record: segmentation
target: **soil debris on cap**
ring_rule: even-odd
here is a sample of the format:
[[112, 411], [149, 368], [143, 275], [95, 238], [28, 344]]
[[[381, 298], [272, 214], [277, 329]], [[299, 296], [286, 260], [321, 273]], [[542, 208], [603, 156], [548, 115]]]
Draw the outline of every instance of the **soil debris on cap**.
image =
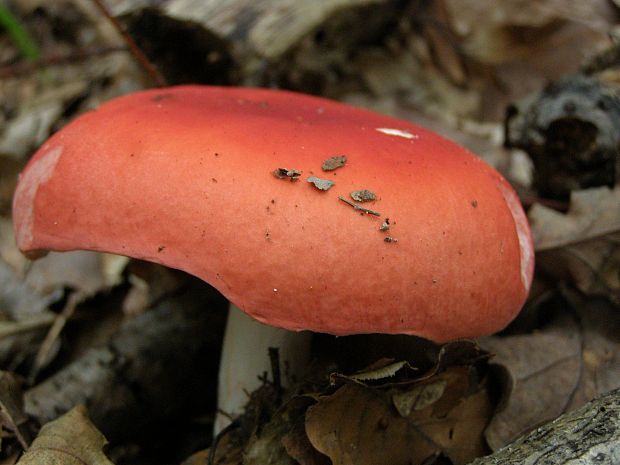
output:
[[387, 231], [390, 229], [390, 225], [389, 218], [386, 218], [380, 227], [379, 230], [383, 232], [386, 231]]
[[344, 166], [347, 160], [346, 155], [336, 155], [338, 156], [333, 156], [324, 161], [322, 165], [322, 171], [331, 171], [339, 168]]
[[357, 190], [350, 193], [350, 196], [355, 200], [359, 202], [365, 202], [372, 201], [376, 200], [377, 197], [375, 193], [366, 189], [361, 189], [363, 190]]
[[356, 210], [358, 210], [364, 213], [376, 216], [381, 216], [381, 213], [365, 208], [360, 205], [354, 203], [341, 196], [338, 196], [338, 199], [344, 202], [352, 207]]
[[393, 237], [388, 236], [384, 238], [384, 242], [389, 243], [393, 243], [398, 242], [398, 239]]
[[311, 176], [307, 178], [307, 182], [314, 184], [315, 187], [320, 190], [325, 191], [329, 190], [329, 189], [335, 185], [334, 181], [321, 179], [315, 176]]
[[283, 179], [288, 178], [292, 181], [296, 180], [300, 177], [301, 173], [299, 170], [294, 169], [280, 168], [276, 168], [272, 173], [273, 175], [279, 179]]

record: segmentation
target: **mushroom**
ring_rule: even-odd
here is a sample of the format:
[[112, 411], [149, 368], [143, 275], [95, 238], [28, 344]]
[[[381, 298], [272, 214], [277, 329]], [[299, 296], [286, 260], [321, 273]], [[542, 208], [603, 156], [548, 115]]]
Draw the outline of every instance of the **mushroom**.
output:
[[[517, 315], [529, 292], [534, 262], [531, 234], [518, 198], [502, 176], [464, 148], [411, 123], [316, 97], [264, 89], [187, 86], [143, 91], [119, 98], [77, 118], [43, 144], [22, 173], [14, 196], [13, 215], [18, 247], [31, 258], [49, 250], [85, 249], [120, 254], [181, 269], [207, 281], [244, 312], [260, 323], [294, 332], [307, 330], [338, 335], [373, 333], [416, 335], [438, 342], [490, 334], [502, 329]], [[266, 359], [266, 351], [247, 348], [259, 331], [231, 338], [237, 332], [229, 325], [223, 359], [236, 358], [227, 351], [246, 345], [245, 353]], [[272, 174], [281, 167], [306, 177], [315, 173], [336, 183], [327, 193], [307, 183], [280, 179]], [[378, 198], [362, 205], [338, 200], [359, 189], [370, 189]], [[335, 171], [321, 171], [322, 162], [334, 156], [346, 156], [346, 164]], [[255, 362], [245, 360], [235, 371], [256, 378]], [[385, 217], [390, 217], [389, 237], [380, 228]], [[230, 389], [220, 386], [221, 398]]]

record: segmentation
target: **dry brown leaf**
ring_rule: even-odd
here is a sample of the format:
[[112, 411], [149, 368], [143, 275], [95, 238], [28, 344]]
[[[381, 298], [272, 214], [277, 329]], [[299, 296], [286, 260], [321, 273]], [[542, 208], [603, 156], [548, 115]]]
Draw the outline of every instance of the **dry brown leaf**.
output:
[[[353, 375], [346, 375], [332, 372], [329, 377], [330, 383], [324, 385], [324, 376], [293, 391], [307, 393], [293, 397], [276, 410], [267, 396], [255, 391], [239, 426], [223, 435], [216, 448], [215, 465], [266, 464], [328, 465], [338, 461], [325, 450], [317, 449], [313, 437], [321, 442], [332, 437], [340, 438], [344, 447], [349, 447], [351, 441], [347, 437], [358, 433], [341, 428], [340, 433], [331, 427], [335, 424], [355, 425], [358, 418], [363, 417], [368, 423], [361, 428], [359, 444], [353, 444], [357, 454], [352, 460], [367, 456], [366, 462], [355, 462], [364, 465], [381, 456], [385, 448], [391, 449], [385, 463], [410, 463], [412, 446], [408, 443], [413, 439], [418, 445], [412, 463], [447, 455], [456, 463], [464, 463], [487, 450], [481, 433], [490, 417], [490, 405], [484, 375], [489, 354], [471, 341], [462, 340], [436, 347], [425, 346], [433, 353], [422, 357], [425, 361], [435, 357], [435, 365], [426, 366], [423, 376], [407, 362], [386, 358], [381, 358]], [[311, 406], [318, 402], [326, 412], [313, 411]], [[359, 391], [347, 393], [351, 385], [359, 386]], [[340, 460], [340, 464], [355, 463]], [[371, 428], [379, 424], [377, 432]], [[340, 403], [334, 400], [342, 396]], [[343, 409], [342, 402], [348, 403]]]
[[568, 409], [577, 408], [594, 398], [620, 386], [620, 314], [617, 308], [604, 299], [593, 299], [570, 290], [565, 290], [563, 294], [569, 304], [579, 316], [583, 342], [582, 355], [582, 370], [579, 385], [572, 397]]
[[466, 463], [485, 452], [482, 432], [490, 416], [491, 406], [486, 390], [478, 386], [470, 392], [468, 369], [464, 367], [453, 367], [442, 373], [430, 378], [426, 383], [446, 382], [446, 386], [442, 396], [420, 409], [412, 409], [409, 415], [404, 417], [393, 407], [391, 399], [397, 391], [388, 394], [378, 389], [351, 383], [345, 384], [333, 394], [321, 397], [317, 404], [308, 409], [306, 416], [306, 432], [313, 446], [332, 460], [333, 465], [372, 465], [384, 463], [392, 465], [419, 464], [441, 452], [447, 456], [456, 464]]
[[398, 392], [392, 395], [392, 401], [401, 416], [406, 417], [414, 410], [421, 410], [438, 401], [443, 395], [447, 384], [445, 380], [438, 380], [434, 382], [416, 385], [411, 389]]
[[589, 295], [601, 295], [620, 303], [620, 186], [612, 190], [604, 187], [572, 192], [569, 212], [564, 214], [537, 204], [530, 210], [529, 215], [537, 252], [537, 266], [556, 278], [563, 279], [570, 277], [579, 290]]
[[334, 374], [330, 375], [333, 383], [337, 379], [344, 379], [361, 382], [363, 384], [366, 382], [378, 381], [389, 382], [390, 378], [394, 378], [401, 370], [409, 372], [415, 370], [407, 361], [395, 361], [389, 358], [384, 358], [379, 360], [362, 370], [350, 375]]
[[581, 243], [539, 253], [537, 257], [537, 265], [539, 269], [544, 271], [558, 280], [564, 280], [568, 279], [584, 294], [592, 296], [604, 296], [616, 304], [620, 304], [620, 232]]
[[244, 465], [297, 465], [299, 462], [293, 458], [293, 454], [305, 460], [301, 465], [311, 465], [325, 463], [320, 461], [319, 454], [308, 444], [304, 444], [298, 433], [303, 433], [303, 416], [306, 409], [315, 401], [309, 397], [294, 397], [278, 410], [268, 423], [258, 430], [250, 439], [244, 450], [244, 456], [243, 461]]
[[331, 461], [324, 455], [315, 450], [308, 438], [305, 429], [304, 418], [303, 416], [298, 419], [293, 426], [282, 438], [282, 444], [289, 456], [295, 460], [300, 465], [331, 465]]
[[260, 436], [256, 436], [251, 439], [244, 453], [243, 463], [250, 465], [295, 465], [295, 462], [281, 443], [281, 439], [284, 432], [282, 423], [274, 423], [270, 423], [261, 431]]
[[528, 214], [534, 237], [536, 250], [543, 251], [584, 242], [588, 240], [620, 232], [620, 186], [612, 190], [605, 187], [601, 187], [572, 192], [569, 211], [565, 214], [538, 204], [533, 205]]
[[[504, 62], [518, 58], [544, 58], [549, 49], [541, 56], [541, 48], [553, 48], [557, 53], [559, 47], [553, 42], [563, 33], [563, 29], [572, 26], [572, 34], [578, 41], [574, 43], [580, 48], [558, 51], [573, 53], [573, 57], [583, 50], [589, 51], [606, 41], [606, 34], [612, 24], [613, 8], [607, 0], [592, 0], [586, 3], [576, 0], [503, 0], [499, 1], [487, 0], [446, 0], [446, 4], [456, 31], [460, 33], [463, 39], [463, 45], [469, 54], [484, 62], [497, 63]], [[535, 57], [527, 57], [528, 50]]]
[[495, 414], [485, 433], [489, 445], [493, 450], [497, 450], [531, 429], [555, 418], [564, 413], [580, 381], [580, 374], [582, 369], [581, 348], [581, 339], [578, 328], [575, 323], [570, 321], [548, 331], [531, 334], [502, 337], [489, 337], [480, 341], [482, 347], [496, 354], [493, 361], [506, 369], [508, 390], [504, 401]]
[[[445, 0], [452, 30], [458, 37], [457, 42], [466, 61], [472, 64], [468, 86], [475, 86], [475, 94], [482, 99], [480, 116], [484, 119], [501, 120], [507, 104], [539, 89], [566, 74], [577, 72], [582, 64], [597, 51], [609, 45], [608, 33], [613, 24], [615, 13], [608, 0], [594, 0], [587, 2], [572, 0], [498, 0]], [[479, 64], [489, 73], [485, 78], [479, 68]], [[493, 76], [494, 81], [490, 82], [489, 75]], [[480, 83], [476, 81], [476, 77], [482, 78]]]
[[17, 465], [113, 465], [103, 453], [103, 449], [107, 442], [103, 435], [98, 431], [88, 418], [86, 408], [82, 406], [78, 406], [59, 418], [43, 426], [31, 447], [19, 461]]
[[486, 435], [490, 446], [494, 449], [500, 448], [526, 432], [572, 409], [579, 407], [593, 398], [620, 386], [620, 315], [611, 303], [603, 299], [593, 299], [567, 289], [562, 292], [563, 311], [575, 314], [579, 323], [564, 317], [533, 334], [502, 337], [489, 337], [481, 341], [481, 345], [497, 354], [494, 361], [503, 367], [506, 380], [504, 399], [486, 431]]

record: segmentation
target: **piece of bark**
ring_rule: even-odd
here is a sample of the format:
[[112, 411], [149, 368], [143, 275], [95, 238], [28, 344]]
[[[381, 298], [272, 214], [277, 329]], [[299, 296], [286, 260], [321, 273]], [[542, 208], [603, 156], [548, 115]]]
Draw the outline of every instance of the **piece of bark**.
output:
[[224, 299], [203, 283], [197, 283], [178, 295], [165, 299], [151, 310], [126, 322], [106, 347], [90, 349], [81, 357], [43, 382], [27, 391], [25, 395], [25, 411], [42, 423], [50, 421], [79, 404], [87, 405], [93, 422], [111, 440], [132, 436], [146, 427], [171, 416], [182, 415], [188, 408], [196, 409], [213, 399], [225, 314]]
[[554, 464], [575, 465], [588, 465], [594, 463], [601, 465], [617, 465], [620, 461], [620, 389], [615, 389], [607, 394], [590, 402], [577, 410], [568, 413], [520, 438], [492, 455], [474, 460], [470, 465]]

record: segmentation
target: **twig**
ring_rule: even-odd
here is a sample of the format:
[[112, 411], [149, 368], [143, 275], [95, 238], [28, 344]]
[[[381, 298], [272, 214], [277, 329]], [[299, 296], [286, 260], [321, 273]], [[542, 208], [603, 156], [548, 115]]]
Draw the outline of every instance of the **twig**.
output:
[[92, 0], [106, 18], [122, 37], [128, 47], [130, 52], [145, 71], [153, 82], [158, 87], [166, 86], [166, 82], [164, 78], [154, 65], [149, 60], [144, 53], [138, 46], [133, 39], [123, 28], [120, 23], [109, 11], [103, 2], [103, 0]]
[[367, 214], [370, 214], [376, 216], [381, 216], [381, 213], [362, 207], [362, 206], [350, 201], [345, 198], [341, 196], [337, 197], [342, 201], [346, 203], [355, 209]]
[[79, 50], [73, 53], [62, 55], [55, 55], [43, 56], [33, 62], [26, 61], [22, 61], [10, 64], [0, 66], [0, 78], [16, 77], [42, 68], [80, 61], [86, 60], [94, 57], [116, 52], [126, 52], [127, 48], [124, 46], [120, 47], [117, 46], [113, 47], [104, 47], [91, 49]]
[[69, 297], [61, 313], [56, 317], [40, 347], [35, 358], [30, 374], [30, 379], [33, 383], [40, 371], [49, 360], [52, 349], [55, 343], [58, 339], [68, 320], [73, 316], [76, 307], [78, 303], [83, 297], [80, 293], [72, 293]]
[[280, 366], [279, 349], [276, 347], [269, 347], [268, 352], [270, 360], [272, 374], [273, 380], [273, 386], [275, 390], [276, 396], [276, 401], [277, 405], [280, 405], [282, 397], [282, 392], [281, 375]]

